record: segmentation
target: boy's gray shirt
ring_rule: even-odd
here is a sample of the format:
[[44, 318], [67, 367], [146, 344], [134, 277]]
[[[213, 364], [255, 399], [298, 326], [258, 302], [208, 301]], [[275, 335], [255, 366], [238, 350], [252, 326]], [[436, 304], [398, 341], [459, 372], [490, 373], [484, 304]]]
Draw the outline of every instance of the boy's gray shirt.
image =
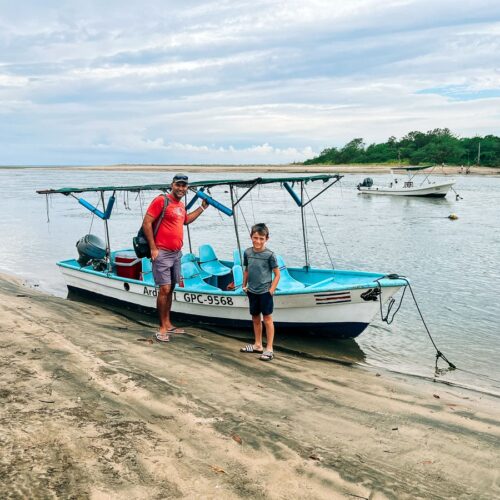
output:
[[270, 249], [266, 248], [261, 252], [255, 252], [253, 247], [245, 249], [243, 262], [244, 268], [246, 268], [248, 272], [248, 280], [247, 285], [249, 291], [255, 294], [261, 294], [266, 293], [269, 289], [273, 280], [272, 269], [278, 267], [276, 256]]

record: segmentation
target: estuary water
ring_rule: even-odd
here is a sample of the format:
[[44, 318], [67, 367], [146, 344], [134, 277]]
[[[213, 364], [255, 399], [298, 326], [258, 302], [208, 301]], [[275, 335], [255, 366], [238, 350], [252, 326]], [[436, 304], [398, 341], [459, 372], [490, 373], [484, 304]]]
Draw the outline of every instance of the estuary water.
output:
[[[440, 373], [437, 380], [500, 395], [500, 304], [499, 295], [500, 273], [500, 177], [458, 176], [455, 188], [464, 199], [457, 200], [451, 191], [445, 200], [358, 195], [356, 186], [366, 175], [345, 175], [342, 181], [314, 201], [306, 213], [308, 242], [311, 266], [318, 267], [331, 266], [329, 254], [335, 268], [397, 273], [409, 278], [428, 327], [439, 349], [457, 366], [457, 370]], [[15, 275], [49, 293], [65, 297], [67, 288], [54, 262], [76, 256], [75, 242], [89, 231], [103, 237], [103, 225], [71, 197], [55, 195], [47, 199], [35, 193], [37, 189], [68, 187], [123, 185], [169, 182], [173, 174], [163, 172], [91, 171], [62, 169], [64, 168], [0, 169], [0, 271]], [[292, 348], [326, 357], [343, 357], [359, 363], [421, 377], [435, 378], [434, 349], [426, 333], [408, 290], [392, 325], [387, 325], [378, 318], [356, 340], [335, 342], [314, 338], [306, 341], [296, 338], [284, 339]], [[300, 211], [287, 192], [276, 184], [255, 189], [241, 204], [239, 227], [242, 246], [250, 246], [247, 227], [255, 222], [266, 222], [272, 231], [268, 247], [284, 256], [288, 266], [304, 265]], [[156, 193], [119, 195], [110, 223], [110, 237], [112, 249], [130, 248], [132, 237], [139, 227], [145, 207]], [[210, 208], [191, 227], [190, 236], [193, 250], [210, 241], [221, 259], [230, 259], [236, 244], [232, 219]], [[213, 173], [191, 173], [191, 180], [253, 178], [263, 174]], [[217, 199], [229, 205], [227, 189], [215, 187], [211, 194]], [[314, 182], [306, 188], [311, 199], [323, 187]], [[389, 183], [390, 175], [371, 175], [375, 183]], [[89, 193], [82, 196], [94, 205], [99, 202], [97, 193]], [[459, 219], [451, 221], [448, 216], [454, 212]], [[284, 174], [265, 175], [278, 178]], [[189, 250], [186, 236], [185, 251]], [[440, 368], [447, 367], [441, 360]]]

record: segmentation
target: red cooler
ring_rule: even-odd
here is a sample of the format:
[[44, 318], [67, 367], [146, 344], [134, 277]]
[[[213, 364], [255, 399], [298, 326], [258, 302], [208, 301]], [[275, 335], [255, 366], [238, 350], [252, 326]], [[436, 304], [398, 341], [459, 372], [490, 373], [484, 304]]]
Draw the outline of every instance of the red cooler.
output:
[[137, 257], [133, 251], [128, 252], [122, 252], [115, 254], [115, 258], [116, 272], [117, 276], [125, 278], [130, 279], [140, 280], [140, 276], [142, 269], [142, 264], [141, 259]]

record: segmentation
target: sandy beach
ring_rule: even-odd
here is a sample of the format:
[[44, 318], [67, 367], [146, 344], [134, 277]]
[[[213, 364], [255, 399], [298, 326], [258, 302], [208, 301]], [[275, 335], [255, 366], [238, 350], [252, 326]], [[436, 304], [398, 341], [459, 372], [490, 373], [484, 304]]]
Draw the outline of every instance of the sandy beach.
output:
[[[115, 165], [65, 166], [49, 167], [16, 167], [0, 166], [0, 168], [26, 168], [49, 169], [60, 168], [65, 170], [112, 171], [127, 171], [180, 172], [217, 173], [237, 172], [244, 173], [308, 173], [313, 174], [324, 173], [329, 174], [333, 173], [350, 174], [383, 174], [390, 173], [391, 167], [387, 165], [369, 165], [365, 164], [355, 165], [302, 165], [298, 164], [272, 165], [260, 165], [256, 164], [248, 165], [173, 165], [129, 164], [117, 164]], [[458, 166], [447, 166], [436, 169], [433, 175], [449, 175], [466, 176], [464, 167]], [[484, 167], [475, 167], [470, 167], [470, 175], [484, 175], [493, 176], [500, 175], [500, 168]]]
[[500, 496], [498, 467], [500, 443], [499, 400], [479, 393], [358, 366], [320, 361], [280, 352], [272, 363], [263, 363], [253, 356], [238, 353], [241, 342], [193, 326], [167, 344], [151, 342], [151, 326], [94, 306], [49, 296], [4, 276], [0, 278], [0, 448], [0, 498], [225, 498], [366, 498], [492, 498]]

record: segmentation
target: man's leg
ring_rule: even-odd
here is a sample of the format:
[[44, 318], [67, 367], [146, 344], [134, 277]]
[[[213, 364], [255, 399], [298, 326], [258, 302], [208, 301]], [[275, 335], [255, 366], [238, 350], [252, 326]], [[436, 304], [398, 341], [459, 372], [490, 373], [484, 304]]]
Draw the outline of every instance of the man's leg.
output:
[[169, 284], [167, 285], [160, 285], [157, 300], [157, 307], [160, 325], [159, 331], [163, 334], [167, 334], [167, 330], [171, 329], [173, 325], [170, 320], [170, 312], [172, 303], [173, 289], [174, 285]]

